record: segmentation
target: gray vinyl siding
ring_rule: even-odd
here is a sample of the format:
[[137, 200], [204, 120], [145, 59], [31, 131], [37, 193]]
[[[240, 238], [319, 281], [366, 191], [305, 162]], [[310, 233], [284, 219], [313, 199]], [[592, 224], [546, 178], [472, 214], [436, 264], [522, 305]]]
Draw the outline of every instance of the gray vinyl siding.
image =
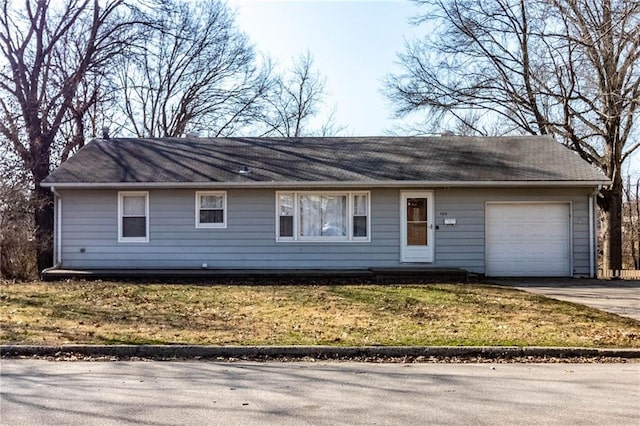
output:
[[[195, 227], [195, 189], [149, 189], [149, 243], [118, 243], [117, 190], [62, 190], [62, 267], [78, 269], [152, 268], [200, 268], [204, 262], [211, 268], [235, 268], [244, 269], [267, 268], [355, 268], [400, 266], [400, 188], [362, 189], [371, 191], [371, 242], [277, 242], [275, 236], [275, 189], [227, 189], [227, 229], [204, 229]], [[493, 201], [560, 201], [572, 203], [573, 258], [574, 274], [589, 274], [588, 189], [504, 189], [424, 188], [434, 191], [435, 212], [435, 261], [426, 265], [437, 267], [461, 267], [473, 272], [484, 273], [484, 225], [485, 203]], [[456, 227], [444, 227], [444, 218], [456, 218]]]
[[[573, 260], [573, 271], [575, 275], [589, 275], [589, 222], [588, 211], [589, 189], [563, 189], [495, 188], [479, 189], [453, 188], [435, 191], [435, 223], [437, 227], [434, 266], [451, 267], [461, 267], [473, 272], [484, 273], [485, 261], [485, 206], [487, 202], [571, 202], [572, 215], [571, 219]], [[444, 218], [455, 218], [457, 222], [455, 227], [444, 226]]]

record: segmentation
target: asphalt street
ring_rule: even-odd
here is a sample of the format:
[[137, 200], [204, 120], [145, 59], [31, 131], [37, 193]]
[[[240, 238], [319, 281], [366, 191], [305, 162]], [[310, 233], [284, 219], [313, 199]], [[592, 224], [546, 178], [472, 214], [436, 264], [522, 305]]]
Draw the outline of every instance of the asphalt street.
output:
[[522, 425], [640, 425], [640, 363], [592, 364], [389, 364], [338, 362], [166, 362], [56, 362], [37, 360], [4, 359], [0, 362], [1, 370], [0, 422], [4, 425], [54, 425], [58, 424], [99, 425], [131, 424], [154, 425], [338, 425], [394, 425], [398, 424], [477, 425], [515, 424]]

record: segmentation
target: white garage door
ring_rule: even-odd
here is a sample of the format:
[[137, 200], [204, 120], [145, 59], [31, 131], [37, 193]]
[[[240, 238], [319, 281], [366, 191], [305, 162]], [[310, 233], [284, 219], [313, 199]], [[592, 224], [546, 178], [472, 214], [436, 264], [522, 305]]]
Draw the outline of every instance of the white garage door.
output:
[[569, 203], [516, 203], [512, 204], [496, 203], [486, 203], [486, 275], [492, 276], [571, 276], [570, 209]]

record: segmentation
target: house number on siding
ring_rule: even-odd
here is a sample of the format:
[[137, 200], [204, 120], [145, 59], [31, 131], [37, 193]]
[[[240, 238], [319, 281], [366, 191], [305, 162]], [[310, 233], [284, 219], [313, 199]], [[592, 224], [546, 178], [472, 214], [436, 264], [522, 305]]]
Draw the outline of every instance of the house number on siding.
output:
[[439, 214], [441, 216], [448, 216], [448, 212], [444, 211], [440, 211]]

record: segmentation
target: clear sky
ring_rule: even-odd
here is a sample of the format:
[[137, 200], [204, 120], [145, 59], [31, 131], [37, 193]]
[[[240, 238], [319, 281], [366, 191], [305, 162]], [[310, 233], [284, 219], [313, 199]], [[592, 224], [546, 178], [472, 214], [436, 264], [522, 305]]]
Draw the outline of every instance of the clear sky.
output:
[[312, 54], [316, 70], [324, 77], [327, 95], [325, 111], [336, 105], [336, 122], [347, 127], [345, 134], [357, 136], [380, 135], [393, 126], [392, 109], [381, 92], [383, 77], [394, 69], [397, 52], [403, 49], [405, 39], [409, 39], [421, 29], [412, 25], [407, 21], [419, 10], [414, 4], [406, 0], [360, 1], [227, 0], [230, 7], [237, 10], [237, 22], [240, 29], [247, 34], [258, 50], [274, 59], [282, 69], [289, 68], [292, 58], [308, 51]]

